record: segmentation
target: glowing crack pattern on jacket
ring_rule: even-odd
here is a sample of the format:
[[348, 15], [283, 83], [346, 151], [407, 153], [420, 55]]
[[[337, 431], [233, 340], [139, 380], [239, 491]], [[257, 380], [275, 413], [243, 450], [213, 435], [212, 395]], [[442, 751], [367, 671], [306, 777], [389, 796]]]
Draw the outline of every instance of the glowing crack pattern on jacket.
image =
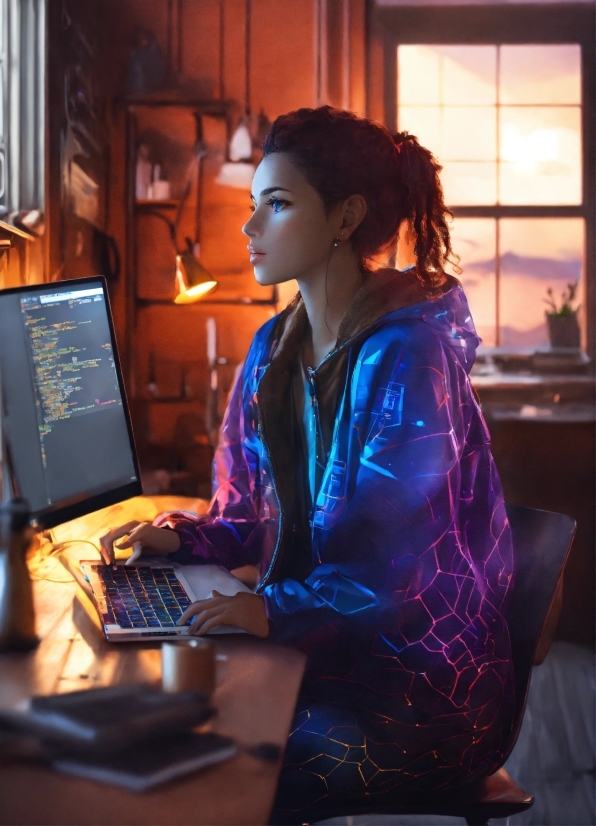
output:
[[478, 341], [462, 289], [455, 286], [437, 300], [421, 302], [382, 316], [366, 334], [349, 343], [347, 379], [339, 399], [333, 437], [312, 520], [312, 573], [304, 580], [267, 581], [278, 538], [280, 507], [273, 482], [270, 458], [259, 432], [256, 402], [261, 379], [270, 361], [275, 318], [257, 333], [230, 401], [215, 462], [218, 483], [208, 516], [199, 519], [179, 512], [157, 521], [180, 532], [182, 543], [177, 559], [188, 562], [216, 562], [230, 568], [259, 563], [264, 577], [261, 585], [274, 639], [295, 643], [309, 654], [308, 668], [287, 749], [274, 822], [310, 822], [333, 811], [333, 801], [412, 789], [434, 789], [463, 782], [498, 769], [511, 722], [514, 700], [508, 631], [501, 612], [512, 576], [512, 547], [500, 483], [490, 452], [490, 438], [468, 379]]

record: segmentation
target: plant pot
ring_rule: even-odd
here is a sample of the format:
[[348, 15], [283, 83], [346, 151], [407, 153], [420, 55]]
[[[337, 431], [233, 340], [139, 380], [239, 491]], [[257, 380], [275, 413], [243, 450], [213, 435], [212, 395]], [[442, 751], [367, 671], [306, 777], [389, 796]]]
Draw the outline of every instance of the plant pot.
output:
[[546, 314], [548, 326], [550, 346], [554, 348], [562, 347], [580, 349], [580, 329], [577, 314], [577, 310], [566, 316], [550, 313]]

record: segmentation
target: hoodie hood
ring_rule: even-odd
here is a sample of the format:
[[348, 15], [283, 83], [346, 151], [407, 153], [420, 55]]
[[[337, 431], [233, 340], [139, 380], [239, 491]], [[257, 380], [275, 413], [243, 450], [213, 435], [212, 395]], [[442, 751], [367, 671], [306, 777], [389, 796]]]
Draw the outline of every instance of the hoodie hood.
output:
[[407, 306], [384, 316], [383, 320], [390, 321], [405, 319], [421, 319], [442, 341], [447, 346], [453, 350], [463, 368], [469, 374], [475, 360], [477, 348], [481, 342], [475, 328], [466, 297], [461, 284], [453, 277], [448, 289], [438, 297]]
[[[372, 330], [383, 324], [404, 319], [416, 318], [426, 323], [441, 340], [455, 352], [461, 364], [468, 373], [471, 369], [480, 340], [476, 332], [465, 295], [459, 281], [452, 276], [446, 274], [444, 283], [439, 287], [432, 289], [425, 288], [417, 277], [415, 270], [403, 272], [388, 268], [374, 272], [369, 275], [350, 303], [338, 331], [337, 350], [353, 340], [370, 334]], [[283, 353], [294, 353], [296, 343], [301, 339], [308, 320], [304, 304], [299, 293], [296, 298], [279, 317], [280, 327], [274, 347], [275, 357], [279, 358]]]

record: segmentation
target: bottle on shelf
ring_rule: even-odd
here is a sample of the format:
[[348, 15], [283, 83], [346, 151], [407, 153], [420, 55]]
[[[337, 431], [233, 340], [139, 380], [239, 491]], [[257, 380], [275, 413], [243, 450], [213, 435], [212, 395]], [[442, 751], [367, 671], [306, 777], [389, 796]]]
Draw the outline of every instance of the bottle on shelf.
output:
[[151, 186], [152, 170], [152, 166], [149, 157], [149, 150], [146, 145], [142, 144], [138, 148], [136, 168], [136, 187], [135, 194], [136, 200], [146, 200], [149, 196], [149, 187]]

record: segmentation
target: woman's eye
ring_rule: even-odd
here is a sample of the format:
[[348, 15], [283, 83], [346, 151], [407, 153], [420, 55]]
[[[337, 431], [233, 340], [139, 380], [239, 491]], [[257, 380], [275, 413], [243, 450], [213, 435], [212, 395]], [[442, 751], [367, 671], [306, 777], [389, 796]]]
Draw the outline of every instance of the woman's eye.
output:
[[274, 213], [278, 213], [288, 202], [273, 198], [266, 202], [266, 203], [272, 207]]

